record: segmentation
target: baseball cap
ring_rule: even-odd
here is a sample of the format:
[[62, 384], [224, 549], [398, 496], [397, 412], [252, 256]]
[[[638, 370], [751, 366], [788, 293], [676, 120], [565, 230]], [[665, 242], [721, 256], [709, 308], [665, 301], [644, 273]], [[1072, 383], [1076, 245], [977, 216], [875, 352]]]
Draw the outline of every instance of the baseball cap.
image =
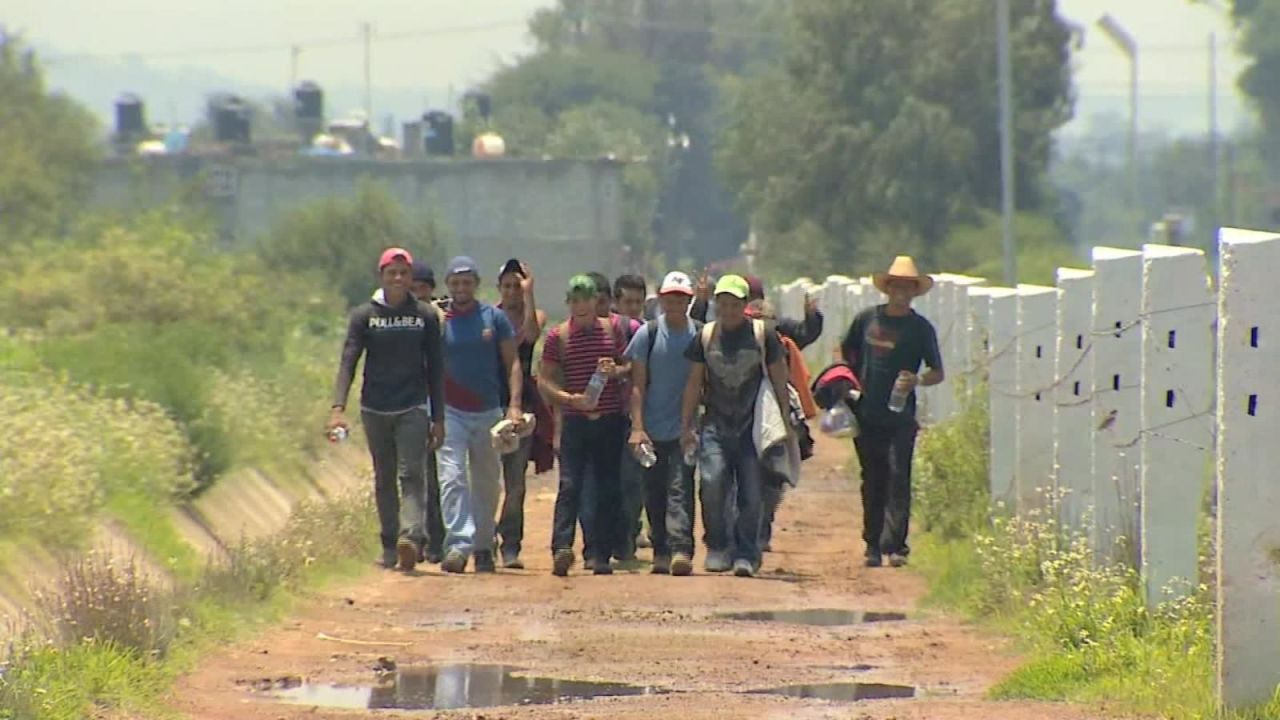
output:
[[511, 258], [502, 265], [497, 276], [500, 279], [509, 273], [516, 273], [525, 278], [524, 269], [519, 259], [515, 258]]
[[682, 272], [674, 271], [667, 274], [664, 278], [659, 290], [659, 295], [674, 294], [686, 295], [691, 297], [694, 296], [693, 283], [689, 276]]
[[569, 280], [567, 292], [570, 297], [575, 298], [587, 298], [594, 299], [598, 293], [596, 281], [591, 276], [579, 274], [574, 276]]
[[478, 265], [473, 259], [467, 256], [458, 256], [450, 261], [447, 268], [446, 278], [461, 274], [470, 273], [479, 276]]
[[714, 294], [718, 295], [723, 294], [727, 294], [745, 300], [748, 298], [750, 291], [749, 285], [745, 279], [738, 275], [725, 275], [719, 279], [715, 287]]
[[412, 279], [416, 282], [424, 282], [433, 286], [437, 285], [433, 269], [427, 263], [420, 261], [414, 261], [412, 264]]
[[394, 262], [401, 260], [411, 265], [413, 264], [413, 258], [409, 251], [402, 248], [393, 247], [384, 250], [380, 258], [378, 268], [381, 271]]

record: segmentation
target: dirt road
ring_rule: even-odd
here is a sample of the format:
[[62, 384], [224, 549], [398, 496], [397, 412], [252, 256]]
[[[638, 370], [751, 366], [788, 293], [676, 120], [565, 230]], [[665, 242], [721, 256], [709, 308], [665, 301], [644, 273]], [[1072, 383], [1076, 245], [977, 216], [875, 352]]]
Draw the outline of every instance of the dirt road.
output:
[[[178, 685], [173, 706], [192, 718], [255, 720], [373, 717], [520, 718], [822, 718], [966, 720], [1062, 720], [1101, 717], [1094, 709], [1035, 703], [994, 703], [982, 700], [984, 691], [1018, 664], [1006, 645], [949, 618], [917, 608], [924, 583], [908, 570], [862, 568], [858, 490], [847, 467], [848, 445], [823, 438], [799, 488], [788, 498], [760, 579], [747, 579], [701, 574], [686, 578], [648, 575], [648, 567], [603, 578], [575, 573], [565, 580], [551, 576], [548, 543], [555, 475], [531, 478], [525, 571], [500, 571], [496, 576], [445, 576], [433, 567], [415, 577], [381, 571], [316, 597], [295, 617], [250, 642], [215, 653]], [[906, 613], [905, 619], [829, 627], [720, 618], [726, 612], [807, 608]], [[833, 702], [750, 692], [799, 684], [849, 682], [908, 687], [916, 690], [913, 698]], [[518, 704], [534, 698], [572, 695], [577, 688], [523, 679], [533, 677], [626, 683], [614, 693], [647, 689], [644, 695], [575, 700], [558, 704]], [[366, 708], [455, 706], [467, 701], [502, 706], [452, 710], [370, 710]], [[468, 671], [451, 667], [435, 680], [414, 673], [442, 663], [481, 665]], [[511, 666], [516, 676], [503, 678], [497, 664]], [[276, 698], [283, 687], [296, 705]]]

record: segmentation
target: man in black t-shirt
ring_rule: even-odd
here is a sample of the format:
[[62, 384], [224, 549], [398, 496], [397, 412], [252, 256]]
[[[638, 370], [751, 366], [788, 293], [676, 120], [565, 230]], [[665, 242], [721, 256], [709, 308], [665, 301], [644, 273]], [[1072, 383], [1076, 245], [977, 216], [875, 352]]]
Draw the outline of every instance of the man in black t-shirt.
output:
[[[761, 564], [760, 532], [762, 508], [762, 467], [753, 432], [757, 396], [762, 381], [770, 381], [782, 418], [788, 417], [787, 371], [783, 349], [775, 331], [745, 316], [749, 293], [746, 279], [732, 275], [723, 277], [716, 286], [717, 322], [706, 325], [685, 352], [692, 365], [684, 396], [682, 412], [682, 444], [687, 452], [700, 444], [699, 463], [702, 478], [701, 501], [708, 552], [705, 567], [710, 573], [732, 570], [737, 577], [755, 577]], [[726, 504], [731, 502], [739, 509], [732, 532], [726, 523]], [[699, 432], [695, 431], [694, 420], [699, 405], [706, 408]]]
[[[882, 565], [882, 555], [887, 554], [893, 567], [905, 566], [909, 552], [907, 541], [911, 498], [911, 466], [917, 429], [915, 387], [940, 384], [945, 377], [935, 329], [928, 320], [911, 309], [913, 299], [930, 291], [933, 279], [919, 273], [911, 257], [898, 256], [887, 273], [878, 273], [872, 278], [876, 287], [888, 297], [888, 303], [865, 310], [855, 317], [842, 344], [842, 354], [862, 382], [863, 393], [855, 409], [861, 430], [855, 444], [861, 467], [866, 563], [870, 568]], [[895, 391], [907, 394], [903, 403], [890, 403]], [[920, 374], [921, 365], [929, 369]]]

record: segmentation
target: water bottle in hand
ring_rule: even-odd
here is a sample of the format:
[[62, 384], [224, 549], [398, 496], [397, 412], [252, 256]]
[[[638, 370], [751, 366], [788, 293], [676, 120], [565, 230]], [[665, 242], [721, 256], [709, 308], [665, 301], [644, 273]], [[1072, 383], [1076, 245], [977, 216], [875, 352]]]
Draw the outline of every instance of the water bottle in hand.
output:
[[907, 401], [910, 391], [902, 381], [902, 377], [909, 375], [904, 370], [899, 376], [893, 387], [888, 404], [888, 408], [891, 412], [898, 413], [902, 413], [905, 409]]
[[697, 467], [698, 451], [698, 444], [696, 441], [692, 443], [685, 449], [683, 457], [684, 463], [687, 467]]
[[349, 432], [346, 427], [338, 426], [329, 431], [328, 436], [329, 442], [333, 444], [337, 444], [346, 440], [349, 436]]
[[650, 442], [646, 441], [632, 447], [633, 453], [638, 463], [644, 468], [651, 468], [656, 464], [657, 460], [656, 452], [653, 446]]
[[852, 414], [844, 403], [839, 403], [825, 412], [821, 419], [820, 426], [821, 431], [828, 436], [837, 437], [848, 435], [851, 430], [853, 422]]
[[584, 392], [589, 407], [593, 409], [597, 406], [600, 398], [607, 383], [607, 376], [602, 372], [597, 370], [591, 377]]

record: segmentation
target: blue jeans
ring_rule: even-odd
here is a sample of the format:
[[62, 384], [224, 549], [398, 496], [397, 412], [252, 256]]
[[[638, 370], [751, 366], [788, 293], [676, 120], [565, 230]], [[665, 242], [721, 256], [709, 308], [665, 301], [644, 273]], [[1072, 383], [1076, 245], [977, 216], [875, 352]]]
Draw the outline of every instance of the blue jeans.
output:
[[456, 550], [468, 555], [475, 551], [492, 551], [495, 532], [495, 516], [501, 491], [500, 461], [498, 453], [493, 447], [489, 431], [504, 415], [500, 409], [478, 412], [467, 412], [448, 407], [445, 414], [446, 439], [438, 454], [442, 509], [446, 531], [445, 552]]
[[[751, 426], [739, 434], [728, 433], [710, 421], [701, 432], [700, 460], [702, 513], [707, 546], [710, 551], [732, 551], [734, 560], [745, 559], [758, 568], [761, 562], [760, 536], [762, 517], [762, 466], [754, 445]], [[736, 518], [731, 527], [728, 520], [730, 506], [736, 508]]]
[[619, 543], [626, 524], [623, 518], [619, 477], [625, 419], [621, 414], [611, 414], [594, 420], [578, 415], [565, 415], [561, 435], [559, 466], [560, 478], [553, 523], [552, 550], [572, 549], [577, 522], [581, 521], [584, 538], [584, 558], [590, 561], [607, 561]]
[[694, 506], [694, 468], [685, 464], [680, 440], [654, 442], [657, 461], [653, 467], [646, 469], [636, 464], [643, 477], [646, 510], [648, 516], [654, 557], [669, 557], [674, 553], [683, 553], [692, 558], [694, 554], [693, 530]]

